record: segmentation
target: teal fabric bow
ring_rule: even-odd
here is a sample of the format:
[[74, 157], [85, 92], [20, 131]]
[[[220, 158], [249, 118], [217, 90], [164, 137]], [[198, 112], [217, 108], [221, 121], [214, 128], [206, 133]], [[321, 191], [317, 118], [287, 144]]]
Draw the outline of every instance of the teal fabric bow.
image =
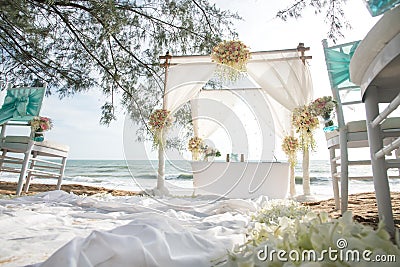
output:
[[368, 8], [368, 9], [373, 17], [377, 16], [382, 14], [399, 4], [400, 4], [400, 0], [364, 0]]
[[27, 114], [28, 98], [25, 96], [20, 97], [16, 98], [14, 102], [14, 106], [15, 110], [13, 116], [14, 117], [26, 116]]
[[339, 45], [332, 48], [325, 48], [326, 61], [331, 77], [331, 83], [332, 87], [340, 88], [343, 83], [347, 83], [351, 82], [350, 79], [350, 74], [349, 67], [351, 59], [360, 41], [350, 43], [346, 44], [339, 46]]
[[45, 91], [45, 87], [35, 87], [27, 88], [16, 88], [8, 89], [2, 108], [0, 110], [0, 125], [10, 120], [23, 121], [29, 122], [34, 116], [38, 116], [39, 114]]

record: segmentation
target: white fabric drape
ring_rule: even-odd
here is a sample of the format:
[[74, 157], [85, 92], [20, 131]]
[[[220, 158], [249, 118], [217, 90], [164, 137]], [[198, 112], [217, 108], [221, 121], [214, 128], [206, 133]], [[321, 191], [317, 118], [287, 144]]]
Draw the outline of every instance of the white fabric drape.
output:
[[193, 122], [195, 130], [200, 138], [207, 138], [214, 133], [217, 129], [226, 125], [226, 121], [232, 113], [236, 104], [238, 100], [230, 91], [222, 90], [203, 90], [197, 94], [197, 97], [191, 100], [192, 114]]
[[204, 140], [215, 144], [214, 146], [220, 150], [222, 154], [237, 153], [248, 154], [248, 135], [246, 131], [246, 127], [237, 111], [243, 106], [241, 98], [236, 90], [204, 90], [199, 93], [198, 98], [192, 100], [192, 115], [195, 134]]
[[259, 89], [235, 89], [233, 90], [202, 90], [195, 99], [191, 100], [192, 108], [192, 115], [195, 135], [205, 139], [211, 140], [222, 153], [244, 154], [246, 159], [257, 160], [273, 160], [275, 138], [274, 124], [266, 95]]
[[267, 95], [273, 111], [273, 117], [278, 135], [285, 135], [289, 133], [291, 125], [290, 119], [290, 115], [293, 109], [301, 105], [307, 104], [312, 100], [313, 94], [312, 82], [310, 73], [308, 67], [302, 63], [298, 56], [298, 51], [292, 53], [278, 54], [259, 54], [247, 63], [247, 72], [262, 88]]
[[213, 74], [216, 67], [216, 63], [188, 63], [173, 66], [169, 68], [167, 85], [166, 92], [166, 108], [173, 112], [177, 111], [180, 107], [182, 105], [187, 102], [195, 96], [207, 82]]

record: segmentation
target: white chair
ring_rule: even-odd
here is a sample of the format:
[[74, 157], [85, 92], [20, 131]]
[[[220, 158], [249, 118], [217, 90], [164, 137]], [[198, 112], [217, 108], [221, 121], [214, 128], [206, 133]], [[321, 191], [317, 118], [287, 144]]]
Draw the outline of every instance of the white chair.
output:
[[[326, 40], [323, 40], [324, 53], [331, 85], [332, 95], [337, 102], [336, 113], [337, 115], [338, 129], [334, 131], [325, 133], [327, 144], [330, 154], [331, 171], [336, 209], [341, 209], [342, 213], [346, 211], [348, 207], [348, 178], [365, 178], [349, 173], [349, 166], [364, 165], [371, 165], [371, 157], [367, 151], [366, 157], [349, 160], [349, 151], [355, 152], [359, 155], [362, 153], [355, 151], [361, 148], [368, 148], [369, 144], [366, 120], [355, 120], [351, 121], [344, 110], [362, 104], [360, 93], [360, 87], [350, 82], [350, 76], [349, 67], [352, 56], [359, 42], [355, 42], [328, 47]], [[381, 125], [380, 134], [384, 144], [388, 144], [393, 141], [395, 137], [400, 136], [400, 118], [389, 118]], [[395, 158], [398, 154], [397, 152], [392, 159], [387, 159], [388, 165], [397, 162]], [[339, 177], [340, 179], [340, 196], [339, 193]], [[339, 149], [339, 153], [335, 152]]]
[[[40, 111], [46, 87], [26, 87], [14, 88], [8, 87], [7, 94], [0, 112], [1, 139], [0, 146], [2, 153], [0, 157], [0, 171], [5, 172], [20, 173], [16, 190], [16, 194], [20, 195], [25, 183], [25, 192], [28, 192], [30, 182], [33, 177], [58, 178], [56, 189], [60, 190], [66, 164], [69, 150], [68, 146], [49, 141], [38, 142], [33, 140], [34, 135], [28, 122], [35, 116], [38, 116]], [[11, 127], [26, 128], [26, 135], [6, 135], [6, 130]]]

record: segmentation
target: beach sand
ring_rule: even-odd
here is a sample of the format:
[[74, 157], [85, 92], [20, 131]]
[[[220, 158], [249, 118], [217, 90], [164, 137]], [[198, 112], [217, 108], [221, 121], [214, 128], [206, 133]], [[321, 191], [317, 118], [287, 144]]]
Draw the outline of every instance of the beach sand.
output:
[[[349, 195], [349, 203], [348, 208], [353, 214], [354, 219], [359, 222], [376, 228], [378, 223], [378, 214], [375, 196], [374, 192], [367, 192], [365, 193], [361, 193]], [[86, 186], [77, 184], [64, 184], [61, 189], [66, 192], [70, 193], [71, 192], [77, 195], [89, 195], [107, 193], [117, 196], [132, 196], [137, 195], [137, 192], [126, 191], [122, 190], [116, 190], [99, 187]], [[335, 206], [334, 199], [327, 199], [329, 200], [324, 200], [312, 202], [305, 202], [304, 205], [308, 206], [313, 210], [321, 212], [324, 211], [329, 213], [333, 218], [340, 217], [340, 211], [335, 211]], [[400, 192], [391, 192], [393, 210], [394, 222], [397, 228], [400, 228]], [[22, 193], [22, 195], [32, 195], [41, 192], [56, 190], [55, 185], [39, 184], [33, 184], [30, 185], [29, 193]], [[0, 195], [6, 195], [15, 196], [16, 183], [0, 181]]]
[[[62, 184], [61, 190], [69, 193], [73, 193], [77, 195], [91, 195], [98, 194], [107, 193], [111, 194], [115, 196], [132, 196], [137, 195], [137, 192], [126, 191], [122, 190], [117, 190], [109, 189], [101, 187], [97, 187], [75, 184]], [[22, 193], [21, 196], [28, 195], [32, 195], [41, 192], [56, 190], [56, 185], [52, 184], [51, 185], [47, 184], [43, 184], [31, 183], [28, 193]], [[17, 183], [10, 182], [0, 181], [0, 195], [8, 195], [15, 196]]]
[[[348, 210], [352, 211], [354, 220], [355, 220], [363, 224], [373, 226], [375, 229], [377, 226], [379, 221], [376, 200], [374, 192], [370, 192], [366, 193], [361, 193], [349, 195]], [[313, 210], [320, 211], [324, 211], [329, 213], [331, 217], [336, 218], [340, 216], [340, 211], [335, 211], [335, 204], [334, 199], [329, 199], [327, 200], [304, 203], [302, 204], [309, 206]], [[392, 206], [394, 221], [396, 227], [400, 229], [400, 192], [391, 192]]]

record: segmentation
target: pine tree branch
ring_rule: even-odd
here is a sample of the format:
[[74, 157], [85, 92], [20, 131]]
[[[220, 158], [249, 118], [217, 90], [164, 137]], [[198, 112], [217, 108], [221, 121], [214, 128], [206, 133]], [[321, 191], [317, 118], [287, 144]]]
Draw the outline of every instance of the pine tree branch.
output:
[[[76, 38], [76, 39], [92, 59], [96, 61], [99, 66], [109, 75], [113, 78], [113, 76], [109, 69], [91, 52], [85, 44], [79, 37], [76, 32], [74, 28], [69, 22], [56, 7], [52, 6], [52, 8], [57, 15], [59, 16], [70, 31]], [[147, 125], [146, 121], [144, 117], [139, 104], [132, 94], [121, 85], [119, 81], [115, 81], [115, 85], [116, 83], [120, 89], [128, 95], [136, 106], [137, 110], [139, 111], [140, 117], [143, 123], [146, 127], [149, 132], [151, 132]]]
[[[45, 72], [46, 74], [51, 75], [51, 73], [47, 71], [47, 67], [59, 71], [56, 67], [51, 66], [51, 65], [46, 63], [37, 57], [36, 54], [39, 54], [39, 51], [33, 51], [36, 53], [31, 53], [26, 50], [15, 38], [7, 29], [0, 25], [0, 29], [5, 33], [12, 42], [10, 44], [9, 40], [0, 35], [4, 42], [8, 43], [11, 45], [15, 45], [19, 50], [20, 56], [21, 54], [21, 59], [13, 55], [4, 45], [0, 44], [9, 54], [12, 57], [17, 61], [29, 69], [37, 76], [46, 81], [39, 73], [41, 72], [34, 67], [32, 67], [31, 60], [35, 61], [34, 63], [41, 65], [41, 70]], [[61, 73], [65, 79], [73, 80], [69, 76], [65, 75], [64, 76], [62, 71]], [[8, 22], [6, 18], [2, 14], [2, 19], [7, 22]], [[14, 25], [9, 25], [12, 27]], [[24, 39], [21, 35], [20, 37]]]
[[212, 25], [208, 18], [207, 14], [203, 8], [198, 4], [196, 0], [192, 0], [192, 1], [201, 11], [206, 20], [210, 30], [213, 33], [214, 32], [212, 26]]

